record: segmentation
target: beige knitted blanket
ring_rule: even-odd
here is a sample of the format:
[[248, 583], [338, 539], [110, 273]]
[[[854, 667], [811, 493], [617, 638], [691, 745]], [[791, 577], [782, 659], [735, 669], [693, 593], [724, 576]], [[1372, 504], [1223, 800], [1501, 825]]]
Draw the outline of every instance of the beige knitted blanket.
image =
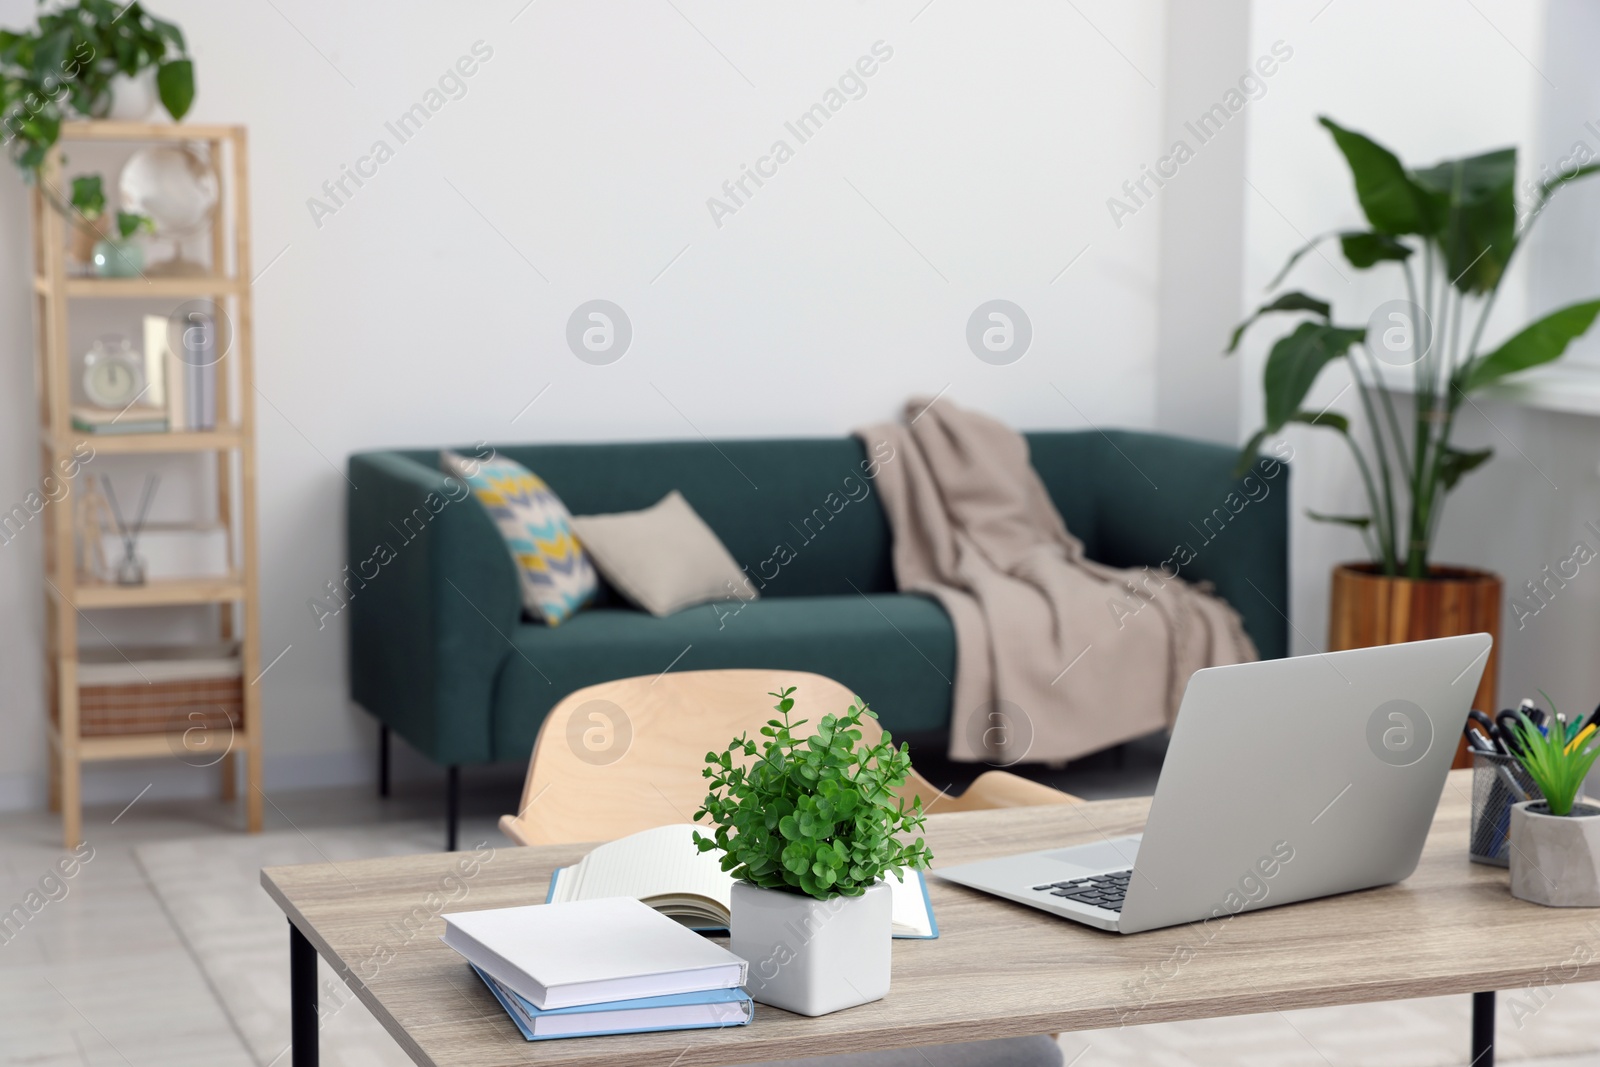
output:
[[1120, 570], [1092, 562], [1068, 530], [1030, 463], [1025, 439], [997, 421], [942, 400], [911, 399], [905, 407], [905, 425], [886, 423], [856, 430], [871, 454], [880, 441], [893, 445], [895, 462], [882, 465], [876, 482], [893, 534], [893, 560], [899, 589], [935, 596], [954, 623], [957, 651], [949, 757], [998, 765], [1072, 759], [1171, 725], [1188, 678], [1198, 668], [1254, 660], [1258, 656], [1233, 609], [1207, 590], [1152, 569]]

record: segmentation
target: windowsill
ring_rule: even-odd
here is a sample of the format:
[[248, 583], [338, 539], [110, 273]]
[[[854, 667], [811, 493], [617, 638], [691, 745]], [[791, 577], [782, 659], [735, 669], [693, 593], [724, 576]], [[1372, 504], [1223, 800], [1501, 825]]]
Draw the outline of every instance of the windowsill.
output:
[[1491, 399], [1504, 401], [1544, 410], [1596, 416], [1600, 416], [1600, 366], [1580, 365], [1549, 367], [1533, 370], [1487, 389], [1483, 395]]
[[[1567, 366], [1545, 367], [1530, 371], [1488, 388], [1475, 396], [1492, 401], [1511, 403], [1535, 409], [1600, 417], [1600, 365], [1586, 364], [1572, 364]], [[1399, 395], [1413, 393], [1413, 381], [1409, 372], [1390, 370], [1385, 374], [1386, 384]]]

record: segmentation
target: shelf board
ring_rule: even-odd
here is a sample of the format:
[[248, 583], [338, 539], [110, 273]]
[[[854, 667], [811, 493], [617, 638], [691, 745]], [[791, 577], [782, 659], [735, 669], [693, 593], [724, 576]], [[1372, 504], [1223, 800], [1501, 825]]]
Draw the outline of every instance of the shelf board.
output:
[[[190, 276], [154, 276], [129, 278], [71, 277], [64, 279], [64, 291], [67, 297], [112, 299], [189, 298], [195, 299], [234, 295], [243, 289], [238, 279], [224, 276]], [[33, 281], [36, 292], [48, 296], [51, 292], [50, 279], [36, 276]]]
[[[186, 751], [186, 740], [183, 732], [163, 733], [148, 734], [100, 735], [79, 738], [76, 745], [79, 758], [88, 761], [169, 757]], [[233, 732], [229, 752], [243, 752], [251, 746], [243, 726]]]
[[86, 445], [97, 454], [149, 454], [218, 451], [243, 447], [244, 435], [239, 427], [231, 426], [209, 431], [196, 431], [99, 435], [78, 433], [53, 439], [49, 434], [42, 434], [45, 446], [53, 446], [58, 454], [74, 453], [81, 445]]
[[172, 579], [156, 579], [139, 586], [123, 586], [110, 583], [84, 583], [74, 586], [69, 598], [73, 606], [81, 609], [137, 607], [225, 603], [244, 599], [244, 583], [238, 575], [219, 577]]
[[101, 120], [63, 122], [60, 128], [60, 141], [141, 141], [145, 140], [174, 141], [219, 140], [231, 137], [240, 127], [218, 124], [153, 123]]

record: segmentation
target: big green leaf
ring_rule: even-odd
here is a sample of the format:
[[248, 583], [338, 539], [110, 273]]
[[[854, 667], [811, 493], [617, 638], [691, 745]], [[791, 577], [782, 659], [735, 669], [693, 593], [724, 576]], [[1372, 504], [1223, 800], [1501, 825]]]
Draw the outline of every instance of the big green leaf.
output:
[[1526, 327], [1492, 352], [1474, 359], [1455, 373], [1453, 385], [1462, 394], [1469, 394], [1509, 375], [1559, 359], [1572, 341], [1586, 332], [1600, 313], [1600, 299], [1574, 304], [1551, 313]]
[[1270, 432], [1276, 432], [1299, 412], [1303, 401], [1327, 363], [1346, 355], [1351, 345], [1362, 342], [1366, 329], [1339, 327], [1324, 322], [1306, 321], [1274, 345], [1266, 362], [1263, 379], [1266, 413], [1266, 425]]
[[1438, 459], [1439, 480], [1445, 492], [1452, 490], [1463, 475], [1480, 466], [1493, 456], [1493, 447], [1472, 451], [1460, 450], [1450, 446], [1446, 446]]
[[1330, 306], [1327, 302], [1299, 291], [1292, 291], [1280, 295], [1272, 301], [1263, 305], [1236, 327], [1225, 353], [1230, 354], [1236, 350], [1242, 336], [1249, 326], [1265, 314], [1277, 312], [1312, 312], [1327, 321], [1330, 315]]
[[162, 104], [174, 120], [181, 120], [191, 107], [195, 93], [195, 87], [192, 62], [186, 58], [161, 63], [157, 71], [157, 87]]
[[1393, 236], [1373, 231], [1350, 231], [1340, 234], [1342, 252], [1349, 263], [1358, 269], [1366, 269], [1382, 261], [1404, 261], [1413, 254], [1413, 249]]
[[1445, 254], [1446, 271], [1451, 281], [1461, 292], [1484, 293], [1493, 288], [1505, 270], [1516, 241], [1515, 171], [1516, 148], [1508, 148], [1460, 160], [1448, 161], [1412, 174], [1414, 181], [1433, 194], [1446, 210], [1444, 227], [1435, 238]]
[[1552, 196], [1555, 191], [1565, 184], [1582, 179], [1600, 171], [1600, 163], [1591, 163], [1579, 167], [1569, 172], [1561, 174], [1542, 183], [1539, 188], [1539, 207], [1543, 205]]
[[1414, 182], [1397, 157], [1391, 152], [1362, 134], [1346, 129], [1324, 116], [1318, 121], [1331, 132], [1352, 173], [1358, 200], [1372, 228], [1378, 232], [1391, 235], [1412, 234], [1430, 235], [1436, 233], [1443, 221], [1431, 196]]
[[[1349, 427], [1348, 418], [1340, 413], [1327, 411], [1314, 413], [1301, 411], [1287, 421], [1330, 428], [1348, 437]], [[1261, 444], [1276, 431], [1265, 428], [1256, 432], [1241, 450], [1231, 476], [1237, 478], [1242, 477], [1254, 463], [1258, 455]]]

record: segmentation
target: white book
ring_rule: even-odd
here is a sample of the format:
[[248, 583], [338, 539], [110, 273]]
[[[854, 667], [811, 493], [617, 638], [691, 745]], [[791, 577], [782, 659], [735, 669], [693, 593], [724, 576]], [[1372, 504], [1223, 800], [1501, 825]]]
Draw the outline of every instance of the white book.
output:
[[[709, 837], [711, 829], [690, 824], [677, 824], [653, 828], [598, 846], [574, 866], [554, 872], [548, 901], [562, 902], [621, 896], [633, 897], [692, 928], [727, 928], [730, 918], [733, 877], [720, 869], [721, 852], [699, 852], [693, 840], [696, 830]], [[921, 872], [905, 870], [903, 880], [890, 873], [884, 880], [891, 888], [893, 935], [900, 938], [934, 938], [939, 935]]]
[[537, 905], [446, 914], [444, 942], [497, 981], [542, 1010], [742, 986], [747, 976], [746, 961], [634, 899], [617, 897], [558, 904]]
[[166, 405], [167, 343], [167, 331], [168, 321], [164, 316], [146, 315], [144, 319], [144, 365], [147, 388], [140, 402], [151, 407], [165, 410]]

